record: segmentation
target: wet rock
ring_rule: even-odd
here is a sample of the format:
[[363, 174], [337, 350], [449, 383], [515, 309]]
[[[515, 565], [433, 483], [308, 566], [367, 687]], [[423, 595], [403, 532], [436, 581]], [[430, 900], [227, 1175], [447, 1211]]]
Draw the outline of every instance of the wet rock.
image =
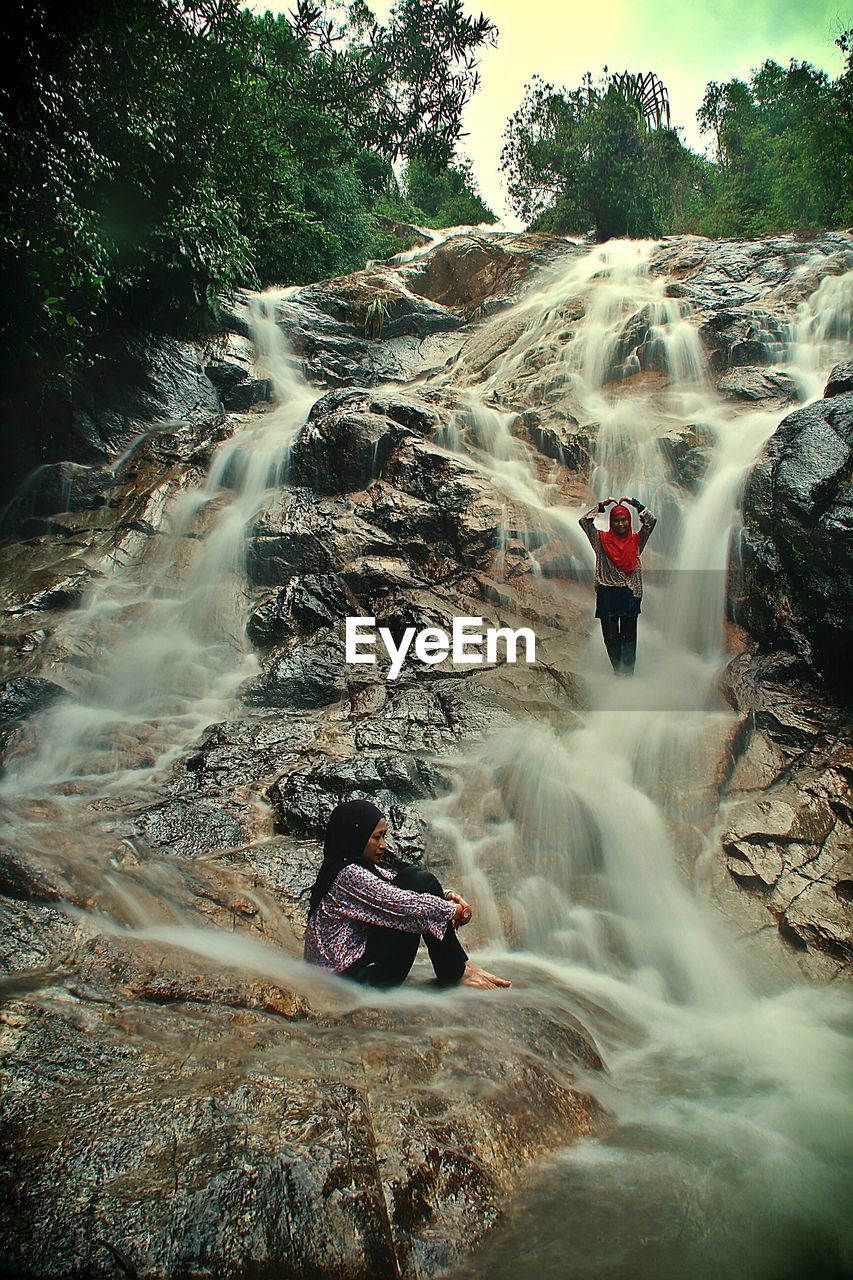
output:
[[[459, 332], [470, 312], [486, 301], [516, 296], [538, 267], [584, 251], [555, 237], [478, 233], [451, 237], [414, 261], [398, 266], [376, 263], [348, 276], [290, 291], [277, 301], [277, 318], [308, 378], [328, 386], [375, 386], [392, 381], [411, 380], [416, 374], [438, 370], [458, 353], [468, 335]], [[370, 336], [369, 308], [378, 301], [384, 314], [375, 336]], [[246, 332], [245, 308], [238, 307], [231, 327]]]
[[767, 298], [798, 301], [812, 293], [824, 275], [841, 272], [849, 266], [851, 251], [849, 237], [844, 233], [828, 232], [814, 237], [798, 238], [792, 234], [745, 241], [731, 240], [715, 241], [696, 236], [679, 236], [664, 240], [654, 253], [650, 266], [652, 274], [663, 273], [675, 275], [682, 296], [689, 297], [696, 308], [707, 307], [716, 311], [723, 307], [734, 313], [743, 306], [748, 317], [749, 306]]
[[773, 364], [784, 357], [786, 338], [784, 319], [768, 311], [751, 307], [733, 310], [725, 305], [715, 310], [707, 310], [701, 314], [699, 332], [711, 370], [717, 373], [736, 368]]
[[476, 331], [467, 341], [454, 362], [454, 368], [460, 381], [475, 383], [483, 381], [497, 362], [525, 331], [524, 318], [511, 313]]
[[410, 562], [423, 563], [433, 551], [440, 548], [447, 555], [453, 555], [456, 525], [448, 513], [431, 502], [413, 497], [394, 486], [381, 481], [370, 486], [370, 522], [391, 536]]
[[247, 568], [251, 584], [261, 587], [286, 585], [294, 576], [333, 574], [363, 555], [396, 556], [397, 550], [394, 540], [360, 515], [347, 498], [320, 500], [308, 490], [297, 490], [285, 493], [257, 522], [250, 536], [247, 554]]
[[794, 380], [786, 374], [747, 367], [741, 367], [730, 371], [718, 377], [716, 385], [719, 392], [725, 397], [746, 403], [761, 403], [762, 407], [785, 407], [795, 403], [799, 398], [799, 390]]
[[524, 436], [538, 452], [574, 471], [583, 472], [588, 468], [592, 457], [592, 442], [590, 434], [581, 428], [573, 415], [558, 411], [544, 415], [530, 409], [519, 416]]
[[679, 485], [690, 491], [695, 491], [706, 474], [710, 461], [714, 438], [710, 429], [701, 425], [692, 425], [678, 431], [671, 431], [666, 435], [658, 437], [658, 446], [668, 461], [673, 477]]
[[224, 407], [237, 412], [246, 411], [255, 404], [267, 401], [271, 398], [271, 386], [268, 379], [251, 377], [254, 364], [254, 348], [249, 338], [234, 334], [226, 334], [205, 368], [206, 375], [218, 390]]
[[185, 776], [175, 786], [174, 791], [185, 795], [189, 793], [188, 781], [193, 791], [219, 795], [239, 792], [257, 781], [273, 775], [281, 769], [285, 761], [295, 759], [298, 752], [314, 738], [315, 728], [301, 718], [277, 715], [260, 718], [233, 719], [213, 726], [204, 736], [196, 749], [184, 762]]
[[[5, 1097], [4, 1124], [5, 1203], [15, 1209], [2, 1230], [3, 1255], [13, 1274], [114, 1276], [120, 1257], [123, 1270], [139, 1275], [198, 1274], [212, 1266], [219, 1271], [364, 1277], [391, 1274], [396, 1270], [366, 1099], [354, 1087], [330, 1082], [289, 1081], [241, 1069], [235, 1056], [213, 1073], [203, 1061], [189, 1067], [168, 1050], [148, 1054], [102, 1026], [99, 1005], [66, 1019], [23, 1011], [3, 1030], [18, 1052], [19, 1086]], [[51, 1080], [43, 1084], [38, 1126], [34, 1130], [26, 1099], [26, 1084], [37, 1061], [52, 1060]], [[57, 1184], [69, 1189], [62, 1198], [55, 1195]]]
[[[464, 337], [456, 333], [463, 321], [452, 312], [410, 292], [397, 271], [378, 265], [336, 280], [306, 287], [279, 300], [276, 318], [307, 378], [327, 386], [375, 386], [393, 380], [407, 380], [418, 372], [441, 367], [460, 347]], [[368, 335], [370, 305], [378, 301], [385, 311], [380, 333], [375, 337]]]
[[340, 700], [344, 693], [346, 672], [344, 642], [342, 636], [334, 633], [322, 633], [304, 643], [296, 644], [286, 652], [273, 654], [265, 665], [262, 675], [243, 690], [243, 701], [250, 706], [274, 707], [305, 710], [324, 708]]
[[[222, 410], [217, 390], [203, 371], [207, 358], [202, 344], [178, 341], [167, 337], [129, 342], [118, 337], [109, 339], [93, 357], [89, 374], [76, 385], [72, 399], [58, 394], [28, 411], [25, 406], [4, 407], [4, 452], [8, 465], [0, 480], [0, 493], [7, 502], [32, 473], [66, 460], [65, 465], [102, 468], [130, 447], [154, 423], [183, 422], [193, 431], [221, 418]], [[79, 476], [80, 486], [72, 501], [96, 504], [109, 484], [107, 475], [96, 484]], [[45, 496], [43, 501], [55, 511], [68, 509], [59, 498]], [[87, 504], [72, 509], [89, 509]]]
[[845, 711], [830, 699], [828, 694], [809, 680], [809, 672], [804, 663], [789, 653], [776, 652], [761, 656], [747, 650], [730, 663], [723, 677], [723, 689], [732, 706], [749, 715], [749, 731], [761, 733], [784, 754], [787, 762], [804, 757], [811, 751], [837, 741], [845, 723]]
[[294, 577], [285, 588], [262, 602], [253, 612], [247, 625], [247, 634], [255, 645], [266, 647], [299, 634], [306, 635], [318, 629], [333, 626], [341, 619], [359, 612], [359, 604], [338, 574], [309, 575]]
[[565, 242], [551, 237], [502, 237], [495, 235], [473, 233], [453, 236], [403, 270], [409, 287], [413, 292], [448, 307], [466, 307], [482, 303], [486, 298], [511, 294], [521, 279], [530, 269], [571, 251]]
[[440, 418], [434, 409], [413, 399], [391, 394], [376, 397], [356, 388], [329, 393], [314, 405], [293, 449], [291, 461], [291, 480], [320, 492], [336, 493], [360, 490], [382, 475], [390, 458], [401, 440], [413, 433], [428, 435], [440, 424]]
[[371, 706], [362, 718], [357, 712], [365, 700], [355, 690], [351, 695], [357, 720], [353, 742], [358, 751], [396, 750], [405, 753], [431, 754], [441, 752], [468, 739], [475, 739], [504, 722], [504, 718], [484, 691], [479, 691], [469, 682], [438, 675], [427, 685], [419, 681], [406, 687], [377, 686], [384, 695], [381, 701]]
[[[463, 1031], [436, 1034], [429, 1013], [372, 1009], [285, 1018], [257, 1007], [231, 1007], [158, 985], [156, 970], [147, 981], [149, 997], [120, 1002], [99, 986], [65, 1000], [60, 1010], [18, 1000], [8, 1005], [0, 1022], [7, 1083], [3, 1098], [0, 1246], [9, 1274], [111, 1277], [119, 1270], [143, 1276], [182, 1273], [310, 1275], [319, 1279], [427, 1274], [461, 1259], [495, 1222], [530, 1161], [578, 1136], [594, 1133], [604, 1118], [602, 1108], [572, 1086], [570, 1063], [580, 1060], [595, 1068], [596, 1049], [569, 1016], [523, 1011], [537, 1057], [523, 1051], [509, 1024], [491, 1027], [492, 1007], [471, 1005]], [[114, 958], [118, 981], [135, 973]], [[366, 1043], [381, 1045], [381, 1073]], [[40, 1091], [37, 1112], [30, 1104], [35, 1079]]]
[[222, 410], [218, 392], [205, 372], [206, 357], [201, 346], [168, 338], [162, 338], [118, 348], [99, 368], [98, 380], [79, 391], [75, 411], [75, 434], [98, 456], [115, 455], [153, 423], [178, 422], [197, 427], [220, 417]]
[[44, 677], [36, 676], [22, 676], [0, 684], [0, 732], [12, 723], [27, 717], [53, 704], [65, 691], [58, 685]]
[[69, 460], [42, 466], [30, 479], [19, 494], [15, 503], [15, 516], [18, 524], [31, 517], [48, 516], [100, 507], [108, 502], [110, 491], [117, 483], [114, 473], [110, 469], [83, 465]]
[[737, 741], [737, 758], [728, 783], [728, 826], [721, 843], [728, 871], [738, 883], [759, 896], [786, 943], [797, 950], [806, 965], [812, 953], [823, 954], [843, 966], [853, 961], [853, 939], [845, 887], [853, 874], [850, 835], [852, 812], [849, 783], [853, 780], [853, 743], [845, 714], [803, 678], [802, 670], [789, 655], [779, 654], [758, 659], [746, 651], [731, 663], [725, 680], [729, 698], [747, 717]]
[[[183, 957], [180, 950], [163, 943], [128, 938], [114, 939], [98, 935], [81, 942], [73, 973], [68, 980], [68, 990], [82, 998], [112, 1000], [117, 997], [159, 1004], [188, 1003], [230, 1009], [256, 1010], [292, 1020], [303, 1016], [308, 1008], [306, 1000], [281, 985], [245, 972], [245, 967], [233, 968], [207, 960], [204, 973], [195, 972], [191, 956]], [[245, 905], [249, 911], [252, 905], [247, 901]]]
[[[281, 524], [285, 527], [275, 528], [272, 521], [257, 525], [250, 538], [247, 553], [247, 569], [250, 582], [256, 586], [272, 586], [286, 583], [297, 574], [326, 574], [337, 570], [334, 539], [327, 525], [314, 519], [307, 527], [299, 527], [299, 517], [297, 512], [285, 512]], [[296, 519], [289, 519], [292, 513]]]
[[772, 844], [768, 846], [727, 837], [726, 846], [729, 870], [736, 879], [749, 883], [759, 882], [763, 886], [769, 888], [777, 883], [784, 867], [784, 859], [778, 847]]
[[356, 412], [346, 406], [336, 411], [313, 410], [293, 449], [291, 461], [291, 475], [295, 483], [314, 488], [318, 492], [340, 493], [363, 489], [372, 480], [382, 475], [395, 448], [409, 431], [402, 425], [377, 414]]
[[824, 397], [828, 398], [838, 395], [853, 392], [853, 362], [849, 361], [836, 364], [831, 372], [824, 391]]
[[422, 435], [429, 436], [442, 426], [441, 414], [435, 408], [412, 397], [406, 397], [396, 393], [387, 393], [370, 399], [369, 408], [371, 412], [378, 413], [407, 428]]
[[174, 855], [190, 857], [245, 843], [248, 834], [246, 825], [239, 814], [221, 801], [177, 798], [170, 799], [143, 812], [136, 820], [137, 829], [151, 849], [160, 849]]
[[368, 798], [385, 813], [393, 833], [393, 851], [408, 861], [420, 861], [423, 855], [425, 824], [414, 803], [432, 797], [447, 786], [444, 775], [434, 766], [422, 759], [386, 753], [366, 754], [362, 752], [354, 757], [335, 760], [315, 759], [285, 776], [271, 787], [269, 797], [275, 810], [278, 828], [291, 836], [307, 836], [320, 837], [332, 810], [337, 804], [358, 797]]
[[853, 452], [853, 393], [845, 393], [800, 409], [788, 416], [768, 443], [747, 484], [743, 505], [745, 527], [741, 542], [744, 600], [737, 606], [736, 615], [766, 646], [784, 646], [801, 656], [807, 664], [841, 686], [848, 673], [847, 638], [853, 600], [853, 556], [850, 533], [853, 528], [853, 497], [848, 479]]
[[81, 906], [87, 903], [63, 872], [36, 852], [18, 847], [7, 841], [0, 841], [0, 893], [17, 899], [48, 902], [63, 899]]
[[763, 402], [784, 405], [797, 399], [786, 379], [781, 386], [760, 376], [760, 366], [786, 364], [797, 305], [808, 297], [827, 275], [841, 274], [853, 265], [853, 251], [847, 234], [829, 232], [814, 237], [776, 236], [753, 241], [712, 241], [692, 236], [674, 237], [661, 243], [651, 257], [650, 272], [675, 275], [665, 288], [668, 296], [685, 300], [699, 323], [699, 333], [711, 371], [719, 375], [744, 369], [747, 374], [727, 380], [720, 389], [747, 404]]
[[32, 970], [56, 968], [66, 963], [75, 938], [76, 924], [68, 914], [38, 902], [0, 897], [0, 971], [7, 973], [18, 973]]
[[479, 563], [495, 546], [499, 530], [504, 520], [503, 507], [498, 504], [492, 489], [473, 466], [457, 456], [417, 440], [405, 442], [389, 466], [387, 478], [400, 489], [416, 499], [430, 503], [445, 516], [453, 530], [453, 541], [463, 564]]
[[[820, 948], [849, 966], [853, 961], [853, 941], [850, 930], [850, 879], [827, 883], [817, 877], [805, 886], [795, 883], [796, 890], [789, 904], [780, 915], [780, 930], [788, 941], [796, 945], [796, 939], [804, 947]], [[849, 861], [846, 870], [848, 876], [851, 869]]]

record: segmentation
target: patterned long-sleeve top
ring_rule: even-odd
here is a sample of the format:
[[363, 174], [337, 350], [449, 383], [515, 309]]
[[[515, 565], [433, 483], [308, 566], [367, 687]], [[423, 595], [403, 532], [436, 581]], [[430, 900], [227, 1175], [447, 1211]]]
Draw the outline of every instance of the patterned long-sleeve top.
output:
[[439, 939], [444, 936], [457, 908], [453, 902], [435, 896], [402, 889], [391, 883], [392, 873], [380, 867], [378, 876], [359, 864], [348, 864], [341, 870], [309, 920], [304, 943], [304, 960], [340, 974], [361, 958], [367, 946], [369, 925], [377, 925], [408, 932], [429, 932]]
[[[594, 522], [599, 511], [597, 505], [579, 519], [580, 525], [590, 542], [595, 553], [595, 574], [594, 581], [596, 586], [621, 587], [627, 586], [638, 600], [642, 598], [643, 591], [641, 566], [639, 557], [635, 568], [631, 573], [627, 573], [616, 566], [607, 555], [601, 542], [599, 531]], [[639, 513], [640, 525], [638, 532], [638, 554], [641, 553], [656, 524], [656, 519], [646, 507]]]

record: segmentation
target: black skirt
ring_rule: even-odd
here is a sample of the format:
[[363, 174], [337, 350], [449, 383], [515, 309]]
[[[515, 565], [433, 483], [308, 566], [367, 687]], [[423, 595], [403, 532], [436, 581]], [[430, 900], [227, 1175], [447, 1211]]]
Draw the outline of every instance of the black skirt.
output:
[[595, 618], [637, 617], [641, 611], [641, 600], [626, 586], [609, 586], [597, 585], [596, 590], [596, 607]]

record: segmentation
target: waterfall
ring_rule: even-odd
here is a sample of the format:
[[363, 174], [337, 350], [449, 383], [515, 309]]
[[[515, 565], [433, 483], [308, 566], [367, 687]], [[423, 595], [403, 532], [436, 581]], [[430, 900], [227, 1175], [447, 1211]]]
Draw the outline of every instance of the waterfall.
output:
[[[712, 777], [731, 716], [715, 690], [726, 657], [723, 634], [729, 547], [745, 475], [778, 423], [778, 412], [735, 410], [715, 394], [696, 331], [684, 306], [663, 296], [665, 281], [647, 273], [652, 245], [619, 243], [596, 250], [528, 306], [525, 330], [484, 384], [465, 387], [466, 413], [475, 422], [512, 400], [529, 364], [531, 385], [553, 411], [568, 397], [579, 420], [598, 423], [592, 485], [596, 497], [636, 495], [661, 516], [645, 557], [648, 568], [637, 673], [633, 682], [613, 680], [590, 613], [586, 720], [561, 729], [526, 723], [487, 740], [477, 760], [453, 761], [460, 782], [431, 815], [463, 867], [463, 891], [484, 898], [495, 947], [521, 946], [534, 981], [556, 991], [593, 1026], [607, 1047], [620, 1130], [613, 1139], [571, 1148], [547, 1167], [494, 1245], [466, 1276], [510, 1276], [531, 1262], [529, 1240], [536, 1238], [536, 1269], [546, 1277], [760, 1277], [842, 1274], [853, 1245], [844, 1217], [845, 1153], [851, 1134], [843, 1001], [833, 990], [767, 992], [723, 924], [701, 899], [701, 865], [715, 833], [716, 795], [702, 781]], [[781, 362], [812, 395], [849, 338], [850, 274], [825, 280], [800, 310]], [[553, 521], [556, 497], [498, 432], [492, 459], [482, 459], [483, 432], [475, 443], [462, 432], [456, 444], [501, 484], [513, 456], [512, 498]], [[665, 433], [699, 423], [711, 453], [699, 493], [676, 492], [659, 441]], [[585, 317], [567, 343], [562, 342], [563, 317], [582, 298]], [[497, 881], [512, 908], [509, 932], [488, 887]], [[638, 345], [659, 376], [640, 377]]]
[[[585, 591], [590, 633], [581, 644], [582, 708], [554, 706], [541, 721], [524, 714], [447, 763], [455, 788], [429, 806], [429, 819], [454, 854], [462, 891], [472, 897], [493, 966], [508, 965], [519, 997], [579, 1016], [595, 1035], [609, 1069], [605, 1079], [584, 1080], [614, 1114], [608, 1135], [561, 1151], [528, 1179], [519, 1204], [464, 1275], [507, 1277], [533, 1260], [541, 1280], [682, 1280], [800, 1280], [808, 1274], [839, 1280], [853, 1250], [842, 1190], [851, 1129], [844, 1066], [848, 1046], [841, 993], [760, 974], [704, 896], [704, 874], [719, 826], [719, 799], [713, 781], [732, 715], [720, 696], [729, 549], [744, 479], [781, 415], [761, 410], [737, 411], [715, 393], [690, 309], [650, 270], [653, 242], [614, 242], [577, 257], [514, 307], [519, 333], [483, 375], [461, 359], [432, 381], [453, 408], [440, 444], [462, 455], [491, 486], [504, 510], [498, 542], [524, 541], [534, 574], [543, 576], [556, 544], [565, 565], [563, 604]], [[268, 414], [248, 414], [216, 449], [201, 487], [164, 489], [151, 498], [165, 512], [142, 557], [103, 565], [104, 576], [64, 627], [50, 659], [69, 695], [36, 718], [0, 785], [12, 826], [49, 860], [79, 869], [88, 860], [91, 886], [109, 872], [116, 839], [99, 824], [122, 803], [151, 801], [168, 765], [185, 754], [207, 726], [232, 714], [240, 686], [258, 667], [246, 638], [246, 530], [286, 478], [290, 448], [317, 394], [304, 381], [276, 322], [277, 293], [251, 303], [259, 373], [271, 381], [276, 405]], [[635, 680], [613, 679], [593, 615], [591, 550], [577, 523], [594, 496], [636, 496], [659, 517], [644, 557], [646, 583]], [[850, 327], [850, 274], [826, 280], [803, 306], [778, 352], [780, 364], [813, 396]], [[523, 436], [526, 411], [574, 425], [594, 441], [588, 501], [568, 497]], [[156, 914], [156, 888], [173, 882], [164, 875], [142, 903], [113, 875], [110, 901], [127, 894], [119, 922], [139, 925], [139, 935], [186, 948], [202, 960], [223, 954], [212, 934]], [[694, 493], [680, 486], [662, 442], [699, 432], [708, 470]], [[226, 958], [299, 985], [301, 965], [230, 934]], [[437, 1025], [465, 1015], [458, 992], [429, 1013]]]
[[23, 822], [27, 843], [51, 864], [78, 870], [88, 863], [90, 888], [98, 885], [116, 844], [102, 817], [120, 800], [154, 791], [168, 766], [181, 756], [208, 725], [229, 716], [240, 685], [257, 671], [257, 661], [246, 638], [245, 543], [247, 526], [282, 479], [290, 447], [316, 396], [304, 380], [274, 319], [277, 293], [253, 299], [252, 310], [258, 337], [258, 372], [269, 378], [277, 400], [273, 411], [239, 420], [235, 433], [215, 450], [205, 479], [198, 488], [155, 489], [146, 513], [157, 528], [141, 555], [124, 564], [116, 557], [102, 565], [103, 574], [79, 609], [68, 616], [50, 660], [68, 694], [32, 721], [24, 745], [10, 757], [0, 790], [6, 813], [5, 828], [14, 835]]

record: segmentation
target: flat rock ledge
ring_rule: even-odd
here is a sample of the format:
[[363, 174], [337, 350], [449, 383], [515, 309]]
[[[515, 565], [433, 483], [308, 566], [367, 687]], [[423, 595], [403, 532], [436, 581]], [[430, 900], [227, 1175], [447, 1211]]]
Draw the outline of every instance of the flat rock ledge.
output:
[[0, 1274], [24, 1278], [116, 1277], [315, 1277], [331, 1280], [432, 1276], [460, 1262], [500, 1218], [532, 1160], [607, 1123], [601, 1107], [573, 1083], [573, 1070], [601, 1067], [596, 1049], [571, 1015], [544, 1015], [513, 992], [512, 1006], [454, 992], [449, 1013], [445, 996], [422, 987], [416, 1007], [359, 1006], [355, 995], [297, 997], [278, 984], [206, 966], [203, 978], [161, 946], [67, 935], [51, 966], [6, 977], [0, 1039], [7, 1070], [2, 1101], [0, 1197]]

